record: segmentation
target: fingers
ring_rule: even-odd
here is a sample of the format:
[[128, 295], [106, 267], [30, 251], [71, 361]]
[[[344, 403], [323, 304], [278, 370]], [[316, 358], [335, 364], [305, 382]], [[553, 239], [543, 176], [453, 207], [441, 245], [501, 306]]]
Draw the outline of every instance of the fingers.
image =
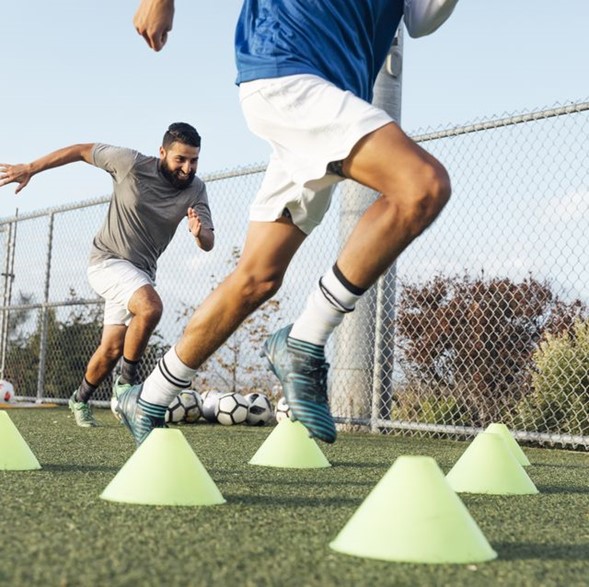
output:
[[28, 180], [20, 183], [15, 190], [15, 194], [17, 194], [28, 184]]
[[0, 163], [0, 188], [10, 183], [18, 183], [14, 193], [17, 194], [29, 183], [31, 176], [23, 170], [25, 166], [21, 165], [13, 165]]
[[163, 48], [167, 41], [169, 33], [172, 29], [174, 13], [174, 0], [142, 0], [134, 16], [133, 23], [138, 34], [142, 36], [150, 48], [157, 52]]

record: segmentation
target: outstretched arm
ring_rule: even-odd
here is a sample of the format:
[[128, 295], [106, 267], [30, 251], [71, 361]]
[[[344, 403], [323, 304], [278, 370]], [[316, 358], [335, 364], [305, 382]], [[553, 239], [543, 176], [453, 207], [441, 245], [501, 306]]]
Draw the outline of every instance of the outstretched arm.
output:
[[428, 35], [436, 31], [449, 17], [452, 13], [458, 1], [459, 0], [405, 0], [404, 7], [404, 21], [408, 32], [411, 37], [415, 38]]
[[15, 165], [0, 163], [0, 187], [12, 183], [18, 183], [15, 193], [19, 193], [29, 182], [33, 175], [46, 170], [79, 161], [84, 161], [88, 163], [92, 163], [92, 149], [95, 143], [89, 143], [85, 144], [78, 144], [63, 148], [53, 152], [27, 164], [15, 164]]
[[194, 208], [190, 207], [187, 211], [188, 225], [189, 230], [193, 236], [194, 236], [199, 247], [205, 251], [209, 251], [213, 249], [214, 245], [214, 232], [209, 228], [203, 227], [200, 218]]
[[143, 36], [150, 48], [156, 51], [160, 51], [166, 43], [168, 34], [172, 30], [174, 14], [174, 0], [141, 0], [140, 4], [135, 14], [133, 22], [138, 33]]

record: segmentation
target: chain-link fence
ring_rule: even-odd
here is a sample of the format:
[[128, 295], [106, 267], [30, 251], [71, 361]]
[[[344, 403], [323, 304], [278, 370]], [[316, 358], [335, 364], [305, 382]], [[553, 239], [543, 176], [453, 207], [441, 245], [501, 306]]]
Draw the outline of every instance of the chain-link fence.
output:
[[[329, 342], [331, 404], [338, 421], [349, 428], [368, 428], [374, 431], [404, 430], [414, 434], [471, 435], [495, 420], [506, 423], [521, 440], [589, 448], [589, 266], [586, 259], [589, 248], [589, 103], [580, 103], [414, 136], [445, 165], [452, 177], [453, 197], [436, 223], [403, 254], [396, 266], [367, 293]], [[102, 304], [86, 282], [86, 266], [91, 240], [106, 215], [109, 197], [0, 220], [0, 250], [4, 264], [1, 345], [2, 377], [11, 381], [21, 398], [64, 402], [80, 382], [88, 360], [100, 341]], [[356, 184], [345, 182], [338, 189], [324, 223], [307, 239], [288, 271], [281, 291], [249, 320], [201, 369], [195, 382], [200, 391], [213, 387], [247, 392], [257, 388], [277, 399], [276, 381], [258, 354], [265, 336], [297, 316], [317, 279], [333, 263], [359, 207], [376, 196]], [[261, 181], [264, 166], [205, 176], [218, 239], [212, 253], [199, 250], [186, 230], [180, 230], [159, 262], [157, 288], [165, 304], [164, 314], [142, 363], [142, 377], [149, 373], [159, 356], [178, 338], [191, 311], [236, 264], [246, 228], [249, 205]], [[108, 401], [112, 379], [98, 389], [97, 400]]]

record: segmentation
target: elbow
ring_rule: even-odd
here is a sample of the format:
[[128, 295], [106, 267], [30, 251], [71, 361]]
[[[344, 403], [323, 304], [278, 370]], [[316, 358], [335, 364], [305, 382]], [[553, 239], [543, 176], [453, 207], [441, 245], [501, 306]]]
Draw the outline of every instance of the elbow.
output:
[[201, 249], [207, 252], [211, 251], [214, 247], [215, 242], [214, 231], [207, 231], [206, 235], [203, 235], [204, 238], [199, 239], [200, 243]]

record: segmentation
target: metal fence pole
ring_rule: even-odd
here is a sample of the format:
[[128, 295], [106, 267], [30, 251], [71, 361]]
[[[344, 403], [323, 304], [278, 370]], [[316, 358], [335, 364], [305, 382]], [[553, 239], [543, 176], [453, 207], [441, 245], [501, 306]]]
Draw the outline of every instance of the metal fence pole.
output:
[[[375, 286], [376, 292], [374, 358], [373, 379], [372, 384], [371, 427], [373, 431], [378, 430], [377, 421], [390, 414], [390, 404], [392, 396], [392, 382], [394, 351], [394, 324], [396, 288], [396, 263], [387, 272], [380, 277]], [[384, 66], [379, 73], [374, 88], [374, 104], [382, 108], [396, 121], [400, 124], [402, 107], [402, 52], [403, 46], [402, 27], [400, 27]]]
[[[5, 270], [3, 274], [4, 280], [2, 323], [0, 333], [1, 339], [0, 378], [4, 380], [4, 373], [8, 348], [9, 316], [10, 318], [9, 308], [12, 298], [12, 286], [14, 278], [14, 260], [18, 219], [18, 208], [15, 215], [15, 221], [8, 224], [8, 232], [6, 249]], [[6, 227], [2, 227], [4, 231]]]
[[44, 296], [43, 304], [39, 321], [39, 329], [40, 333], [39, 340], [39, 365], [37, 387], [37, 401], [41, 402], [44, 397], [44, 385], [47, 355], [48, 327], [49, 299], [49, 292], [51, 273], [51, 267], [54, 221], [55, 216], [52, 212], [49, 216], [49, 219], [45, 279]]
[[[392, 352], [386, 353], [384, 333], [394, 310], [394, 288], [395, 272], [392, 268], [378, 283], [365, 294], [352, 314], [348, 315], [334, 335], [335, 360], [332, 372], [332, 408], [338, 415], [348, 419], [369, 419], [374, 423], [381, 418], [381, 409], [390, 395], [387, 385], [392, 368]], [[400, 121], [401, 107], [401, 95], [402, 31], [400, 27], [375, 83], [373, 104], [387, 111], [395, 121]], [[341, 187], [341, 204], [339, 226], [339, 238], [341, 247], [368, 206], [372, 204], [379, 195], [374, 191], [347, 180]], [[367, 403], [367, 391], [372, 389]]]

